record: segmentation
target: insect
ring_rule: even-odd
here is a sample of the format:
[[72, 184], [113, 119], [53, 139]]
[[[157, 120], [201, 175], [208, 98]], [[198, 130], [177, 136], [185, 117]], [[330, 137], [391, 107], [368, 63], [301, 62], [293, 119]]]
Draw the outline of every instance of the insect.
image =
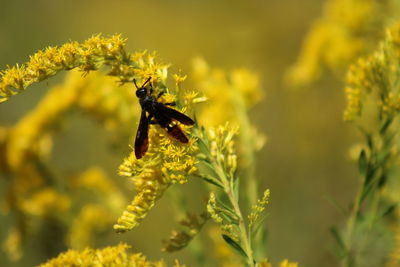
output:
[[[137, 159], [142, 158], [148, 149], [148, 134], [149, 124], [157, 124], [166, 130], [168, 134], [183, 143], [188, 143], [189, 140], [180, 127], [172, 122], [175, 120], [185, 125], [193, 125], [194, 121], [184, 114], [167, 106], [173, 106], [177, 104], [175, 102], [165, 103], [158, 102], [158, 99], [162, 96], [164, 92], [160, 92], [157, 97], [152, 96], [153, 90], [151, 82], [151, 76], [139, 87], [134, 79], [134, 83], [136, 88], [136, 95], [138, 98], [142, 109], [141, 116], [135, 140], [135, 154]], [[150, 91], [149, 93], [146, 87], [148, 83], [150, 86]]]

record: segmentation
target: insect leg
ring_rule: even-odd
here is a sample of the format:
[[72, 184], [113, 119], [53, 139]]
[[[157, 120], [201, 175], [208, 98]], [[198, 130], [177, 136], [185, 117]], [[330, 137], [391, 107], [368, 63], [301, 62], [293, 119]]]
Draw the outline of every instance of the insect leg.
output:
[[153, 88], [151, 82], [150, 83], [150, 95], [154, 94], [153, 93]]
[[157, 100], [163, 95], [166, 93], [163, 91], [161, 91], [157, 96]]
[[133, 79], [134, 84], [137, 89], [139, 89], [139, 88], [136, 82], [136, 79]]
[[152, 115], [149, 115], [148, 118], [149, 123], [155, 125], [153, 124], [157, 124], [157, 121], [154, 119]]
[[176, 102], [174, 101], [175, 102], [164, 103], [162, 104], [169, 106], [176, 106]]

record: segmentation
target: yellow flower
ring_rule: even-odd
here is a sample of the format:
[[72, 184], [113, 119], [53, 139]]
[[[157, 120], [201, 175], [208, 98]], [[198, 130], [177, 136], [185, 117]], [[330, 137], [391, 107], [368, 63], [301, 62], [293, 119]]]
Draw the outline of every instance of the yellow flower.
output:
[[91, 191], [97, 195], [99, 195], [102, 200], [104, 200], [104, 204], [108, 206], [110, 210], [120, 209], [123, 205], [124, 198], [121, 191], [119, 189], [114, 183], [111, 177], [107, 176], [105, 172], [101, 168], [97, 167], [91, 167], [73, 179], [71, 179], [72, 190], [84, 189], [88, 191]]
[[378, 113], [390, 116], [400, 111], [400, 96], [396, 86], [396, 82], [399, 78], [397, 67], [400, 61], [400, 25], [395, 25], [387, 31], [385, 39], [374, 52], [367, 56], [360, 59], [354, 64], [350, 68], [347, 75], [347, 85], [345, 91], [346, 92], [347, 104], [344, 116], [345, 120], [354, 120], [361, 117], [364, 105], [369, 101], [372, 105], [369, 105]]
[[265, 209], [268, 203], [269, 203], [269, 200], [270, 192], [268, 188], [267, 190], [265, 190], [262, 198], [257, 201], [257, 204], [252, 207], [251, 212], [248, 216], [249, 222], [249, 227], [250, 227], [255, 223], [256, 223], [259, 218], [261, 214]]
[[133, 180], [137, 194], [118, 221], [114, 228], [121, 232], [129, 230], [136, 226], [147, 214], [147, 213], [154, 205], [157, 199], [161, 197], [165, 190], [174, 183], [186, 183], [190, 173], [196, 170], [195, 164], [196, 164], [193, 154], [197, 149], [194, 138], [190, 138], [189, 145], [181, 144], [167, 136], [162, 132], [158, 131], [165, 131], [160, 129], [156, 132], [150, 131], [150, 144], [149, 149], [142, 159], [137, 160], [133, 151], [131, 153], [129, 157], [125, 159], [119, 170], [119, 174], [124, 176], [133, 177]]
[[141, 175], [136, 176], [134, 181], [138, 193], [134, 197], [130, 205], [128, 205], [123, 213], [118, 220], [114, 227], [117, 232], [125, 232], [130, 230], [138, 225], [141, 221], [153, 207], [155, 203], [162, 195], [167, 188], [171, 185], [171, 181], [163, 176], [161, 172], [154, 169], [145, 169], [139, 174]]
[[11, 259], [15, 261], [20, 259], [22, 255], [22, 251], [21, 250], [23, 243], [23, 238], [22, 234], [20, 230], [16, 228], [12, 228], [9, 232], [2, 245], [3, 248], [7, 253]]
[[67, 195], [59, 193], [52, 188], [45, 188], [33, 194], [34, 195], [30, 198], [23, 201], [22, 206], [25, 212], [37, 216], [43, 217], [46, 215], [56, 215], [60, 216], [66, 212], [70, 207], [71, 203], [71, 199]]
[[234, 70], [228, 73], [219, 69], [211, 69], [203, 58], [196, 58], [193, 62], [193, 72], [195, 81], [201, 93], [192, 92], [186, 96], [187, 102], [202, 102], [206, 101], [205, 105], [199, 107], [197, 115], [199, 121], [201, 125], [210, 126], [215, 126], [223, 124], [228, 121], [234, 125], [239, 124], [242, 126], [243, 122], [241, 121], [242, 113], [260, 101], [263, 97], [263, 93], [260, 86], [260, 82], [257, 74], [242, 68]]
[[327, 69], [334, 73], [342, 73], [353, 60], [367, 51], [373, 46], [380, 37], [380, 33], [390, 20], [393, 8], [392, 1], [381, 2], [373, 0], [327, 0], [322, 16], [316, 20], [304, 41], [298, 60], [288, 71], [287, 78], [290, 83], [296, 86], [306, 85], [317, 80], [322, 72]]
[[22, 91], [35, 82], [39, 82], [52, 76], [63, 70], [69, 70], [78, 68], [86, 73], [93, 70], [96, 70], [103, 66], [108, 66], [111, 68], [109, 75], [116, 77], [122, 83], [131, 82], [135, 78], [147, 79], [150, 75], [155, 86], [159, 83], [163, 84], [166, 78], [166, 70], [169, 66], [156, 63], [154, 59], [155, 55], [151, 54], [146, 57], [146, 52], [133, 54], [126, 53], [124, 49], [125, 40], [119, 35], [115, 35], [108, 38], [105, 38], [100, 35], [96, 35], [82, 43], [73, 42], [67, 43], [60, 47], [48, 47], [45, 51], [40, 51], [30, 57], [30, 61], [22, 65], [18, 65], [11, 67], [1, 72], [0, 85], [0, 102], [7, 101], [9, 97]]
[[[286, 259], [281, 262], [280, 261], [279, 267], [297, 267], [299, 266], [298, 263], [294, 263], [290, 262]], [[256, 267], [273, 267], [273, 265], [266, 259], [262, 261], [258, 263], [257, 263]]]
[[41, 141], [49, 132], [52, 128], [54, 122], [59, 120], [71, 107], [77, 99], [79, 92], [78, 90], [69, 90], [69, 88], [57, 88], [50, 91], [37, 107], [27, 115], [15, 126], [10, 130], [9, 137], [7, 141], [6, 149], [8, 165], [14, 170], [23, 169], [23, 165], [32, 158], [47, 156], [45, 152], [49, 152], [49, 149], [45, 147], [40, 147]]
[[[125, 210], [114, 227], [118, 232], [124, 232], [136, 227], [152, 208], [157, 200], [161, 197], [166, 189], [171, 185], [177, 183], [182, 184], [186, 183], [189, 176], [197, 170], [196, 165], [197, 161], [195, 156], [198, 149], [195, 137], [189, 136], [189, 144], [183, 144], [177, 141], [168, 135], [165, 130], [156, 125], [149, 128], [149, 148], [143, 158], [137, 160], [133, 149], [130, 154], [119, 167], [119, 174], [122, 176], [132, 177], [137, 194]], [[188, 128], [187, 126], [182, 125], [180, 126], [185, 132]]]
[[398, 225], [397, 225], [394, 230], [394, 245], [392, 251], [389, 256], [389, 259], [386, 265], [384, 266], [389, 267], [395, 267], [399, 265], [400, 263], [400, 229]]
[[92, 244], [92, 241], [98, 232], [104, 232], [109, 227], [112, 222], [113, 218], [108, 210], [100, 205], [92, 204], [88, 204], [83, 206], [78, 215], [74, 219], [70, 228], [68, 236], [67, 241], [70, 247], [74, 249], [82, 249]]
[[[127, 251], [129, 246], [125, 244], [121, 244], [114, 246], [106, 247], [102, 249], [95, 249], [87, 248], [82, 251], [70, 250], [61, 254], [45, 263], [38, 266], [39, 267], [56, 267], [61, 266], [65, 267], [86, 266], [96, 266], [119, 267], [167, 267], [166, 263], [162, 260], [153, 262], [147, 260], [145, 256], [140, 253], [131, 254]], [[176, 267], [181, 266], [178, 261], [175, 264]]]

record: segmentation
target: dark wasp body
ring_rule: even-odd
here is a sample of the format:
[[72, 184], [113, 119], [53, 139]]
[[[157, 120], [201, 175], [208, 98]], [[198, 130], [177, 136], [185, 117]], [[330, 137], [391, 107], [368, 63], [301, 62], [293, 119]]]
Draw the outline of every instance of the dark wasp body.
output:
[[[136, 95], [139, 99], [140, 104], [142, 109], [141, 116], [135, 141], [135, 154], [137, 159], [140, 159], [146, 152], [148, 148], [148, 132], [149, 124], [157, 124], [166, 130], [168, 134], [183, 143], [188, 143], [188, 139], [180, 127], [172, 122], [175, 120], [185, 125], [193, 125], [194, 121], [184, 114], [174, 109], [167, 107], [175, 105], [175, 103], [162, 103], [157, 101], [162, 95], [162, 91], [156, 98], [152, 96], [153, 90], [150, 80], [151, 80], [151, 76], [143, 83], [142, 87], [138, 87], [134, 79], [134, 83], [137, 89], [136, 91]], [[146, 86], [150, 81], [150, 93], [149, 95]]]

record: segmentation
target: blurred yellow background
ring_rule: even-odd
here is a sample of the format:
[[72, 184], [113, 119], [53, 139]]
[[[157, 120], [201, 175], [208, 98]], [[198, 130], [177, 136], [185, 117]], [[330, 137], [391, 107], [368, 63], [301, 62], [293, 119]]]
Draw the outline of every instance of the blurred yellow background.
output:
[[[258, 73], [266, 96], [265, 100], [251, 111], [251, 120], [268, 138], [268, 143], [257, 155], [257, 176], [263, 188], [271, 188], [271, 198], [266, 221], [268, 232], [268, 255], [274, 263], [286, 258], [303, 266], [336, 266], [336, 261], [331, 251], [334, 242], [329, 233], [330, 226], [339, 224], [345, 220], [327, 199], [332, 198], [344, 206], [348, 205], [354, 194], [357, 174], [355, 165], [349, 161], [348, 149], [357, 137], [355, 131], [342, 121], [345, 100], [342, 83], [333, 78], [326, 78], [309, 88], [295, 91], [285, 85], [284, 78], [286, 71], [296, 59], [305, 34], [316, 18], [320, 16], [324, 1], [318, 0], [295, 1], [291, 0], [272, 1], [268, 0], [241, 1], [237, 0], [205, 1], [181, 0], [159, 1], [98, 0], [76, 1], [23, 0], [17, 1], [0, 1], [0, 68], [27, 61], [29, 55], [48, 46], [60, 45], [71, 40], [82, 41], [97, 33], [109, 34], [120, 33], [127, 39], [127, 51], [155, 50], [163, 61], [173, 63], [171, 69], [175, 72], [190, 73], [193, 58], [200, 55], [213, 67], [220, 67], [228, 70], [237, 67], [246, 67]], [[72, 119], [64, 123], [62, 133], [56, 137], [52, 160], [57, 171], [73, 173], [92, 165], [102, 166], [108, 174], [118, 180], [125, 179], [117, 176], [116, 169], [125, 155], [127, 140], [121, 144], [122, 149], [110, 154], [105, 144], [113, 138], [109, 133], [80, 114], [75, 114]], [[171, 255], [160, 252], [160, 237], [167, 237], [174, 224], [170, 219], [171, 208], [167, 201], [160, 201], [141, 226], [124, 235], [115, 234], [110, 227], [110, 231], [97, 246], [110, 245], [125, 241], [152, 259], [164, 258], [168, 261], [176, 257], [189, 265], [197, 266], [184, 251]], [[0, 105], [0, 125], [12, 125], [36, 104], [49, 88], [61, 81], [62, 77], [58, 76], [42, 83]], [[27, 245], [28, 252], [19, 263], [10, 262], [4, 252], [0, 250], [0, 266], [31, 266], [45, 261], [49, 255], [36, 249], [35, 237]], [[4, 240], [11, 218], [1, 215], [0, 240]], [[193, 181], [184, 187], [195, 192], [197, 181]], [[0, 182], [0, 193], [5, 194], [5, 182], [3, 178]], [[136, 130], [136, 122], [132, 122], [132, 131]], [[190, 87], [190, 77], [185, 86]]]

